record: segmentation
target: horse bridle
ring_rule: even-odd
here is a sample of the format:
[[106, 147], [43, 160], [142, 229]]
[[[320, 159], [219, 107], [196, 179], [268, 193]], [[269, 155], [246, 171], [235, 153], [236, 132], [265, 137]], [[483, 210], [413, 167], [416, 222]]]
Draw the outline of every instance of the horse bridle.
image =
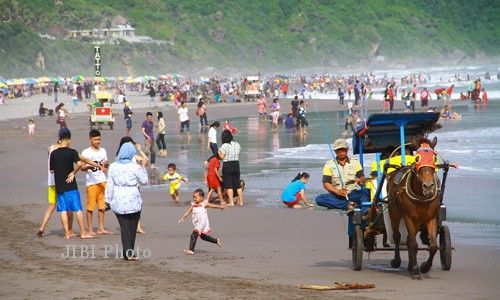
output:
[[433, 182], [436, 188], [434, 194], [430, 197], [423, 199], [417, 195], [415, 193], [411, 188], [411, 184], [410, 184], [412, 176], [416, 176], [419, 181], [421, 181], [419, 177], [418, 172], [424, 166], [433, 168], [434, 171], [437, 168], [436, 163], [436, 154], [432, 148], [426, 143], [422, 143], [416, 152], [415, 162], [403, 177], [408, 176], [405, 186], [405, 190], [407, 195], [411, 200], [421, 202], [432, 202], [440, 192], [440, 188], [438, 185], [438, 181], [435, 175], [433, 177]]

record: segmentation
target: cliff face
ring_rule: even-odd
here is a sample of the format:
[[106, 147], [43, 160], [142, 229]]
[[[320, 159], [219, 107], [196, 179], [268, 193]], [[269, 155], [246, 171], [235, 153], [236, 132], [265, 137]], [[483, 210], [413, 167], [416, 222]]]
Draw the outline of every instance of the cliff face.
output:
[[209, 66], [267, 71], [320, 66], [324, 67], [368, 64], [375, 62], [402, 64], [433, 63], [455, 63], [481, 57], [500, 55], [500, 2], [493, 0], [416, 0], [412, 1], [394, 0], [331, 1], [327, 0], [303, 1], [299, 0], [235, 1], [227, 2], [211, 0], [158, 1], [123, 0], [117, 1], [79, 0], [52, 1], [10, 0], [0, 2], [0, 53], [7, 58], [0, 65], [0, 76], [8, 77], [55, 73], [59, 74], [75, 72], [88, 74], [92, 72], [92, 40], [53, 40], [39, 38], [38, 33], [50, 33], [49, 28], [59, 28], [59, 33], [72, 29], [89, 29], [98, 27], [119, 16], [132, 24], [138, 35], [148, 35], [154, 39], [168, 41], [164, 44], [131, 44], [124, 42], [118, 45], [103, 45], [103, 72], [110, 75], [194, 70]]

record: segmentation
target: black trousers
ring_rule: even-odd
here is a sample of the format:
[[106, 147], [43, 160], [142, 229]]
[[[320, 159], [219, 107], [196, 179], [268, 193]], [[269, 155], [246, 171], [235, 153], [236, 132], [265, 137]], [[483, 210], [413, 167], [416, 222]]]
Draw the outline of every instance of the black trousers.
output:
[[203, 115], [199, 116], [200, 118], [200, 125], [203, 126], [208, 126], [207, 114], [205, 112]]
[[156, 140], [156, 142], [158, 150], [165, 150], [166, 148], [165, 138], [165, 134], [158, 133]]
[[138, 224], [140, 217], [141, 211], [129, 214], [115, 214], [119, 223], [121, 231], [121, 236], [123, 252], [123, 256], [126, 260], [130, 257], [134, 256], [134, 252], [136, 235]]
[[[193, 231], [190, 238], [189, 250], [194, 251], [196, 244], [198, 236], [198, 233]], [[210, 236], [202, 233], [200, 237], [201, 237], [202, 240], [213, 243], [217, 243], [217, 239]]]

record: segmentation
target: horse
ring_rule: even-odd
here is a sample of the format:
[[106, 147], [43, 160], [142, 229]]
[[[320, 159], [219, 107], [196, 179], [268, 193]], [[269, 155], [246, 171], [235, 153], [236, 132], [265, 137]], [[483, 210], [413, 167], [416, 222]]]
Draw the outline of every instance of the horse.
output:
[[[401, 235], [399, 229], [400, 220], [403, 219], [408, 232], [407, 244], [409, 259], [408, 269], [414, 279], [421, 279], [420, 273], [427, 273], [432, 266], [433, 259], [438, 249], [436, 240], [438, 231], [438, 217], [441, 201], [440, 183], [436, 173], [436, 154], [433, 149], [437, 143], [436, 137], [431, 141], [421, 135], [411, 141], [416, 151], [415, 163], [409, 166], [401, 168], [388, 175], [387, 185], [388, 205], [395, 246], [395, 255], [391, 262], [391, 267], [399, 268], [401, 264], [400, 249]], [[429, 257], [419, 268], [417, 264], [417, 257], [418, 245], [416, 241], [417, 231], [422, 231], [421, 236], [428, 246], [429, 252]]]

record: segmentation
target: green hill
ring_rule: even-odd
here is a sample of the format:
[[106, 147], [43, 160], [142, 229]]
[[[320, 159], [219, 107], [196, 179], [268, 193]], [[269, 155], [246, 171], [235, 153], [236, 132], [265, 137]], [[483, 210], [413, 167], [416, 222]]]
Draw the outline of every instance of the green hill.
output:
[[[132, 23], [138, 35], [148, 35], [155, 39], [169, 41], [164, 45], [122, 43], [118, 45], [103, 45], [103, 73], [107, 75], [189, 71], [211, 66], [218, 68], [241, 68], [263, 71], [322, 66], [341, 66], [370, 63], [376, 57], [384, 57], [386, 61], [412, 64], [423, 61], [438, 61], [449, 60], [453, 63], [465, 58], [473, 58], [500, 55], [500, 0], [413, 0], [361, 0], [357, 1], [337, 0], [268, 0], [264, 1], [158, 0], [0, 0], [0, 76], [9, 77], [82, 73], [92, 74], [92, 43], [88, 40], [51, 40], [38, 37], [38, 33], [45, 33], [53, 26], [69, 29], [89, 29], [108, 24], [113, 16], [122, 15]], [[44, 60], [45, 70], [35, 63], [40, 56]]]

